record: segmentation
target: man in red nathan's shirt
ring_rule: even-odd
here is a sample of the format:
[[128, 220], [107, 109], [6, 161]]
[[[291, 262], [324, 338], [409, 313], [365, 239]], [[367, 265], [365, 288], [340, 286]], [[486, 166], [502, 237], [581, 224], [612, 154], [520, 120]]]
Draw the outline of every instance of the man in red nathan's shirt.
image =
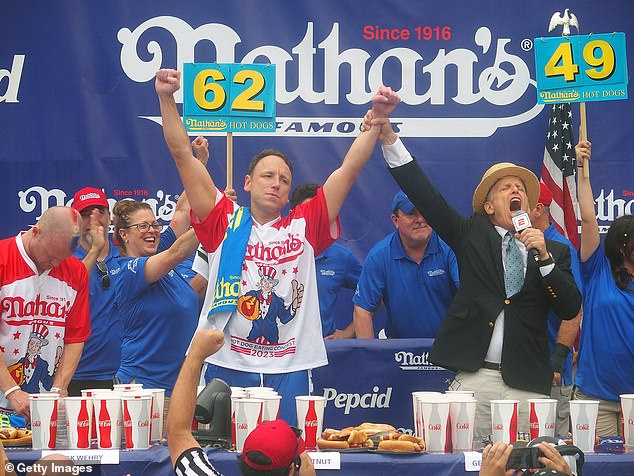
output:
[[[0, 241], [0, 391], [0, 412], [16, 412], [26, 418], [30, 418], [28, 393], [49, 392], [65, 393], [81, 355], [84, 343], [90, 334], [88, 295], [88, 276], [85, 266], [73, 255], [83, 231], [81, 217], [77, 211], [67, 207], [51, 207], [44, 212], [38, 222], [28, 231]], [[97, 233], [98, 224], [95, 219], [94, 224]]]

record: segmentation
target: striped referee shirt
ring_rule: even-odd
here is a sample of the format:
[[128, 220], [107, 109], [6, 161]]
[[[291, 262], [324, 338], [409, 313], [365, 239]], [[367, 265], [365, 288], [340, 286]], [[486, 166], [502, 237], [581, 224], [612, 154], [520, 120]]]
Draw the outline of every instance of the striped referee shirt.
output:
[[194, 447], [185, 451], [179, 456], [174, 469], [176, 476], [221, 476], [223, 475], [214, 468], [204, 451], [199, 447]]

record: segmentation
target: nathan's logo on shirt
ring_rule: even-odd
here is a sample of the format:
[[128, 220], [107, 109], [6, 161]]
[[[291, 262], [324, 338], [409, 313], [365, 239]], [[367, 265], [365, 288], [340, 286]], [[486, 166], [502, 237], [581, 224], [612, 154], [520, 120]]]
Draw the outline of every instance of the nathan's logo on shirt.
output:
[[304, 242], [296, 235], [289, 234], [287, 239], [283, 241], [271, 242], [266, 244], [262, 243], [258, 243], [254, 245], [249, 244], [246, 251], [245, 260], [275, 263], [279, 264], [295, 260], [304, 252]]
[[428, 358], [429, 356], [429, 352], [422, 352], [421, 354], [417, 355], [412, 352], [404, 351], [399, 351], [394, 354], [395, 361], [400, 364], [400, 368], [407, 371], [412, 370], [422, 371], [439, 370], [445, 370], [444, 368], [435, 365], [429, 362]]
[[[234, 299], [239, 297], [241, 292], [241, 285], [238, 276], [238, 280], [230, 281], [225, 281], [224, 277], [217, 281], [214, 296], [214, 300], [218, 301], [223, 299], [232, 298]], [[232, 280], [236, 277], [231, 276]]]
[[63, 318], [69, 313], [72, 303], [64, 299], [59, 302], [52, 300], [43, 300], [38, 295], [34, 301], [26, 301], [20, 297], [4, 297], [0, 303], [5, 318], [16, 318], [36, 316]]
[[427, 273], [429, 277], [440, 276], [441, 276], [447, 273], [446, 272], [444, 269], [440, 268], [440, 269], [433, 270], [429, 270]]

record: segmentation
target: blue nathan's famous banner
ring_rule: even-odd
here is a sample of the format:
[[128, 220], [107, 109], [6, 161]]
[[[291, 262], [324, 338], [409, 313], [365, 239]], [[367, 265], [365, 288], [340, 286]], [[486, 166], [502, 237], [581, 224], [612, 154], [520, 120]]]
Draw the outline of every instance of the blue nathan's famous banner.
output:
[[[491, 0], [443, 2], [439, 1], [407, 2], [389, 0], [298, 2], [271, 0], [266, 2], [186, 0], [174, 3], [166, 0], [87, 2], [52, 0], [48, 2], [4, 2], [0, 24], [0, 197], [3, 213], [0, 236], [10, 236], [34, 223], [47, 207], [69, 203], [76, 189], [88, 185], [103, 188], [111, 202], [128, 197], [149, 201], [160, 220], [168, 222], [182, 187], [162, 136], [159, 108], [152, 81], [158, 68], [183, 68], [184, 63], [266, 63], [275, 65], [276, 132], [233, 134], [234, 184], [241, 202], [247, 199], [241, 187], [248, 160], [266, 146], [285, 151], [295, 163], [293, 183], [322, 182], [341, 161], [356, 134], [374, 91], [383, 83], [397, 90], [403, 101], [392, 118], [402, 138], [450, 202], [461, 212], [470, 213], [471, 195], [483, 171], [495, 161], [513, 161], [540, 173], [548, 121], [548, 107], [537, 102], [533, 38], [561, 35], [560, 29], [547, 33], [549, 20], [556, 11], [572, 8], [583, 34], [624, 32], [627, 44], [634, 38], [634, 5], [630, 0], [562, 1], [503, 2]], [[630, 100], [588, 103], [588, 135], [593, 144], [592, 177], [600, 224], [607, 227], [616, 215], [634, 211], [634, 107]], [[397, 191], [377, 149], [342, 208], [343, 240], [362, 261], [370, 247], [394, 228], [389, 217], [392, 195]], [[224, 186], [226, 142], [222, 133], [210, 134], [212, 157], [208, 167], [220, 186]], [[176, 100], [182, 105], [182, 90]]]

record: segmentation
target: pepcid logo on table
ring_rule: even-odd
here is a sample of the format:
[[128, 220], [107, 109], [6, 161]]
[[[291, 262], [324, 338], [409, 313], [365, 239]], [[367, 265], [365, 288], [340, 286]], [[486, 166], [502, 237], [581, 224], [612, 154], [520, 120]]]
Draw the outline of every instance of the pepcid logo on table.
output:
[[338, 393], [335, 388], [324, 388], [324, 396], [327, 400], [327, 405], [330, 401], [337, 409], [344, 409], [344, 414], [348, 415], [352, 409], [361, 408], [365, 409], [372, 408], [390, 408], [390, 402], [392, 394], [392, 387], [387, 387], [384, 393], [382, 393], [379, 386], [374, 386], [370, 392], [364, 394], [356, 393]]

